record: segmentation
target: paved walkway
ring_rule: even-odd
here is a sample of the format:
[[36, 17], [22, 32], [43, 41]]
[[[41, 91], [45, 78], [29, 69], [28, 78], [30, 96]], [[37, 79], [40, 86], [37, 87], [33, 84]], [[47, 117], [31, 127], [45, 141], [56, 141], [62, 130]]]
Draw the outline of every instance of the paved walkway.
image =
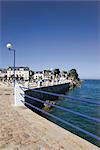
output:
[[14, 99], [11, 88], [3, 87], [4, 88], [0, 88], [0, 150], [99, 150], [99, 148], [92, 144], [69, 132], [54, 124], [38, 115], [33, 112], [25, 107], [16, 107], [15, 108], [13, 99]]

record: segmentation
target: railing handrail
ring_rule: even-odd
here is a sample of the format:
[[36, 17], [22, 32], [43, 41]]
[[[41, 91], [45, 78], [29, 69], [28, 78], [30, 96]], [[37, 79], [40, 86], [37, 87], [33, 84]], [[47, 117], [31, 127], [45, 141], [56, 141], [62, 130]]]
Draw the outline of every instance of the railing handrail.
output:
[[97, 136], [81, 128], [74, 125], [73, 124], [66, 121], [62, 119], [47, 112], [41, 109], [36, 107], [37, 106], [34, 106], [31, 104], [24, 101], [22, 101], [23, 103], [28, 105], [29, 106], [30, 106], [35, 109], [47, 115], [60, 121], [78, 130], [94, 138], [95, 138], [95, 139], [100, 141], [100, 138]]
[[20, 86], [21, 89], [25, 89], [35, 91], [33, 92], [38, 92], [46, 94], [55, 96], [60, 97], [71, 99], [77, 101], [75, 100], [80, 101], [93, 104], [100, 105], [100, 102], [96, 102], [88, 100], [84, 98], [79, 98], [75, 97], [67, 96], [63, 94], [59, 94], [45, 91], [41, 90], [34, 89], [32, 88], [28, 88]]
[[67, 108], [56, 105], [42, 100], [31, 96], [25, 94], [21, 94], [21, 95], [29, 98], [33, 100], [35, 100], [48, 105], [51, 106], [52, 106], [59, 109], [69, 112], [82, 117], [87, 119], [95, 121], [100, 123], [100, 119], [93, 117], [88, 116], [84, 114], [82, 114], [80, 113]]
[[[42, 109], [37, 107], [38, 106], [33, 106], [35, 105], [24, 100], [25, 97], [32, 99], [33, 101], [37, 101], [47, 105], [52, 106], [59, 109], [66, 111], [75, 115], [77, 115], [86, 119], [91, 120], [95, 122], [100, 123], [100, 119], [86, 115], [76, 111], [72, 110], [71, 109], [56, 105], [57, 104], [53, 104], [49, 102], [42, 100], [38, 98], [36, 98], [25, 93], [23, 95], [20, 91], [20, 95], [23, 97], [23, 101], [22, 99], [21, 102], [41, 112], [60, 121], [63, 123], [64, 123], [73, 128], [80, 131], [81, 132], [88, 135], [89, 136], [96, 139], [96, 140], [100, 141], [100, 137], [96, 135], [95, 134], [90, 132], [75, 125], [54, 115], [49, 113]], [[40, 89], [26, 88], [28, 87], [18, 86], [21, 88], [22, 92], [26, 90], [23, 89], [29, 90], [33, 90], [32, 91], [46, 94], [54, 96], [67, 98], [70, 99], [84, 102], [92, 104], [100, 105], [100, 103], [98, 102], [94, 102], [87, 99], [81, 98], [83, 99], [74, 97], [63, 95], [65, 94], [59, 94], [50, 92], [44, 91]], [[67, 101], [68, 103], [68, 100]]]

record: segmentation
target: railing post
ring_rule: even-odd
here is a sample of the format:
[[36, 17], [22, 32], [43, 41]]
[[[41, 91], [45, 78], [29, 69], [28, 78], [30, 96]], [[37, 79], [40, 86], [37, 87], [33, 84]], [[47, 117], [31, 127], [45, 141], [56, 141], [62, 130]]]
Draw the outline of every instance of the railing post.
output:
[[14, 87], [15, 91], [15, 100], [14, 105], [17, 106], [24, 106], [24, 105], [21, 101], [21, 100], [24, 101], [24, 96], [23, 98], [21, 94], [24, 94], [24, 91], [19, 87], [23, 85], [19, 84], [16, 80], [15, 83], [15, 89]]
[[37, 83], [37, 87], [40, 88], [40, 79]]

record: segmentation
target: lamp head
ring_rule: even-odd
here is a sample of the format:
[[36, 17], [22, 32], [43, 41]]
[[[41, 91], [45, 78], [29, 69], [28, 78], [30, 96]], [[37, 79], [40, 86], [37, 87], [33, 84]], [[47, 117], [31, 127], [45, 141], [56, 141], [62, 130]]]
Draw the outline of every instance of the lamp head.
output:
[[14, 48], [13, 47], [11, 43], [7, 43], [6, 47], [10, 50], [10, 49]]

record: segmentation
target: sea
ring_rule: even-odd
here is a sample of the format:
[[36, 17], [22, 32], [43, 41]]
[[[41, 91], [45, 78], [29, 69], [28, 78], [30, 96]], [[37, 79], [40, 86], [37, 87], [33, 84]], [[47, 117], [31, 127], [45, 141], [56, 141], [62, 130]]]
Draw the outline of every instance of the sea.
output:
[[[100, 137], [100, 124], [94, 121], [87, 119], [84, 118], [74, 114], [61, 110], [57, 108], [53, 108], [50, 112], [52, 114], [60, 118], [61, 118], [66, 121], [73, 124], [74, 125], [83, 129], [99, 137]], [[77, 87], [73, 89], [66, 93], [66, 96], [69, 96], [77, 98], [84, 98], [92, 102], [100, 102], [100, 80], [83, 80], [83, 81], [80, 87]], [[79, 112], [86, 115], [100, 119], [100, 105], [90, 103], [74, 100], [67, 98], [62, 98], [64, 99], [60, 99], [57, 101], [57, 105], [67, 108], [74, 111]], [[89, 136], [88, 135], [77, 130], [57, 120], [52, 118], [53, 117], [46, 117], [46, 118], [60, 126], [67, 130], [68, 130], [73, 133], [79, 136], [100, 147], [100, 142], [94, 138]]]

